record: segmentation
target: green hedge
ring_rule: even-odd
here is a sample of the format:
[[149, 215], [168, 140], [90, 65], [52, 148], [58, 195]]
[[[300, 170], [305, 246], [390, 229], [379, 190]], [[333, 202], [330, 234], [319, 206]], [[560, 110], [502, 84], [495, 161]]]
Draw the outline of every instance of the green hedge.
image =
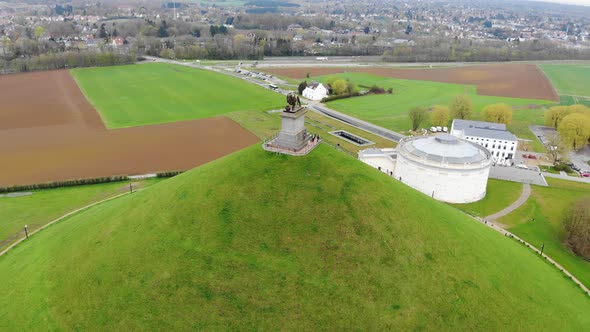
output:
[[6, 193], [30, 190], [48, 189], [66, 187], [84, 185], [107, 183], [113, 182], [117, 182], [128, 181], [128, 176], [113, 176], [111, 177], [105, 177], [85, 179], [81, 179], [61, 181], [49, 182], [36, 184], [24, 185], [19, 185], [7, 187], [0, 187], [0, 193]]

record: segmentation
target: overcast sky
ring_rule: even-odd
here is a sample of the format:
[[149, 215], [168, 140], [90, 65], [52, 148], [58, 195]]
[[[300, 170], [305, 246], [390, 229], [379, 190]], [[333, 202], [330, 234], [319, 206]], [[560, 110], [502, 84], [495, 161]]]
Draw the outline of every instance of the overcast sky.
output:
[[533, 0], [535, 1], [539, 1], [556, 3], [573, 4], [579, 5], [590, 6], [590, 0]]

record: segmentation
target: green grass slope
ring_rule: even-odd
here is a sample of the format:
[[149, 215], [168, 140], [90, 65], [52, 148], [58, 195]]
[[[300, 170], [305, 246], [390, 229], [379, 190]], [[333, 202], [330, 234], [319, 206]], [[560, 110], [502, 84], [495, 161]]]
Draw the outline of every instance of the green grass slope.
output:
[[281, 106], [284, 102], [284, 97], [274, 92], [229, 76], [209, 71], [162, 63], [151, 63], [138, 65], [76, 69], [70, 70], [85, 95], [100, 113], [105, 124], [110, 128], [139, 126], [219, 116], [233, 111], [266, 110]]
[[337, 330], [582, 330], [590, 327], [590, 299], [555, 269], [529, 250], [474, 221], [453, 207], [434, 201], [375, 170], [324, 145], [305, 157], [295, 158], [263, 152], [258, 145], [226, 157], [126, 197], [98, 206], [42, 232], [0, 259], [0, 330], [44, 329], [109, 329], [127, 330], [160, 329], [314, 330], [323, 328]]
[[538, 65], [550, 79], [558, 93], [562, 95], [587, 96], [590, 97], [590, 64], [586, 65]]
[[[19, 238], [24, 237], [24, 224], [28, 225], [28, 231], [31, 232], [72, 211], [90, 204], [128, 191], [130, 185], [126, 182], [111, 183], [79, 186], [31, 191], [32, 195], [13, 197], [4, 196], [0, 195], [0, 251]], [[142, 188], [161, 181], [160, 179], [148, 179], [132, 182], [135, 189]]]
[[546, 178], [550, 187], [532, 186], [532, 193], [526, 203], [508, 215], [500, 219], [500, 222], [508, 226], [510, 231], [517, 235], [538, 248], [545, 244], [544, 252], [573, 274], [586, 286], [590, 288], [590, 263], [574, 253], [563, 244], [566, 234], [561, 222], [564, 212], [572, 206], [577, 200], [590, 195], [590, 185], [588, 184], [550, 178]]

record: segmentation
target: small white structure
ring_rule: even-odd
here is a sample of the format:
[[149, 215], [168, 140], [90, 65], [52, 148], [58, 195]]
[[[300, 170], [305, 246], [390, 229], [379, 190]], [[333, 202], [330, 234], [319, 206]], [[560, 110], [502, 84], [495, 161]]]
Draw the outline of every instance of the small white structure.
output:
[[393, 175], [402, 182], [438, 200], [453, 203], [467, 203], [477, 201], [485, 197], [487, 182], [492, 161], [490, 152], [481, 146], [471, 142], [457, 138], [448, 134], [441, 134], [433, 136], [423, 136], [409, 137], [401, 140], [397, 150], [397, 159]]
[[309, 83], [302, 93], [303, 97], [316, 101], [322, 100], [322, 99], [327, 97], [329, 92], [329, 91], [322, 83], [314, 82]]
[[395, 149], [393, 148], [380, 149], [376, 148], [370, 148], [363, 150], [359, 151], [358, 155], [358, 159], [363, 162], [389, 175], [393, 175], [393, 172], [395, 169], [397, 153]]
[[506, 125], [502, 124], [487, 122], [456, 119], [452, 122], [451, 135], [471, 141], [484, 147], [491, 153], [494, 161], [500, 163], [507, 163], [512, 164], [515, 157], [518, 140], [516, 136], [506, 130]]

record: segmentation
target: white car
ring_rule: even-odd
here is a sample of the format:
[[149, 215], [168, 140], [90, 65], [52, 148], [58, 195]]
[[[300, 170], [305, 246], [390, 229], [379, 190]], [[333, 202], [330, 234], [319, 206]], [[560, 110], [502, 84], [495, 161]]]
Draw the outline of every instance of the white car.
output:
[[518, 168], [523, 169], [527, 169], [529, 168], [525, 165], [523, 164], [519, 164], [515, 166]]

